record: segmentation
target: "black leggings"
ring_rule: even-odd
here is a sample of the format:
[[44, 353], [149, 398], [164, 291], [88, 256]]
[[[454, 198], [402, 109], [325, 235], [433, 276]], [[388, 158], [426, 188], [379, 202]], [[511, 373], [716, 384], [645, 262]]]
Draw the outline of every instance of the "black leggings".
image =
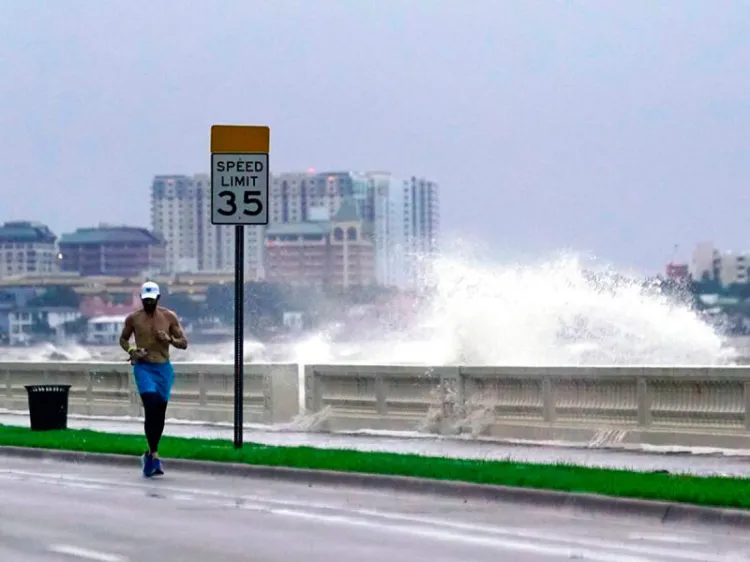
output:
[[153, 454], [158, 452], [158, 446], [164, 430], [166, 412], [168, 403], [164, 401], [158, 393], [152, 392], [140, 394], [145, 412], [145, 420], [144, 425], [145, 433], [148, 443], [149, 451]]

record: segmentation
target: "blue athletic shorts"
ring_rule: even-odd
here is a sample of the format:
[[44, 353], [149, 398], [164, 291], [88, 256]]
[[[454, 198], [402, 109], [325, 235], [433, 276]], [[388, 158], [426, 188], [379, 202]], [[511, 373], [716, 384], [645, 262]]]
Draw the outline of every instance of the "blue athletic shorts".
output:
[[137, 362], [133, 366], [133, 372], [136, 384], [139, 394], [154, 392], [158, 393], [164, 401], [169, 401], [175, 376], [174, 370], [170, 361], [163, 363]]

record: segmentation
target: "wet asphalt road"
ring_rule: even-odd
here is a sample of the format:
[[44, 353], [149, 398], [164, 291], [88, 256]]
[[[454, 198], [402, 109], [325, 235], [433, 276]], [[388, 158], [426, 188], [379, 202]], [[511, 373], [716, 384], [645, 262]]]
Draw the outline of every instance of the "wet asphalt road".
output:
[[596, 517], [497, 503], [328, 486], [312, 486], [236, 477], [201, 475], [170, 470], [161, 480], [143, 480], [136, 465], [132, 469], [46, 461], [32, 461], [0, 455], [0, 560], [16, 562], [134, 562], [138, 561], [221, 562], [326, 562], [355, 559], [359, 562], [495, 562], [502, 560], [533, 562], [584, 560], [607, 562], [693, 561], [710, 562], [750, 562], [750, 533], [722, 528], [660, 524], [654, 520]]

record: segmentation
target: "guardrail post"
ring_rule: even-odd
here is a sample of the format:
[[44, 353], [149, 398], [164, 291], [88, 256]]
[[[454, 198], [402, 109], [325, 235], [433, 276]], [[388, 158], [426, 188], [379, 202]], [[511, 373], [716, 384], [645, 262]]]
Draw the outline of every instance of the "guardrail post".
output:
[[462, 411], [464, 410], [466, 403], [466, 376], [463, 371], [461, 367], [456, 367], [456, 406]]
[[300, 390], [299, 371], [300, 367], [298, 364], [254, 365], [247, 364], [244, 375], [256, 378], [261, 374], [263, 378], [264, 406], [264, 424], [288, 423], [296, 418], [301, 413], [299, 399]]
[[[127, 386], [129, 398], [129, 405], [130, 415], [137, 417], [141, 415], [141, 405], [136, 385], [135, 384], [134, 378], [128, 370], [126, 373]], [[114, 373], [119, 377], [120, 373]]]
[[316, 413], [322, 410], [322, 391], [320, 382], [317, 379], [317, 373], [314, 365], [305, 365], [304, 371], [305, 395], [305, 414], [311, 414]]
[[205, 372], [201, 370], [198, 375], [199, 393], [199, 405], [204, 409], [207, 405], [207, 395], [206, 380], [206, 376]]
[[93, 394], [93, 375], [89, 370], [84, 368], [84, 373], [86, 377], [86, 391], [85, 406], [84, 410], [86, 411], [87, 415], [92, 415], [94, 411]]
[[543, 375], [541, 386], [543, 405], [543, 413], [544, 421], [548, 423], [554, 423], [556, 420], [556, 407], [555, 386], [551, 377], [547, 375]]
[[387, 388], [386, 383], [382, 374], [377, 374], [375, 377], [376, 410], [379, 415], [387, 415], [387, 404], [386, 400]]
[[[465, 397], [465, 380], [460, 366], [453, 368], [447, 367], [440, 370], [439, 392], [442, 410], [441, 414], [440, 434], [444, 435], [455, 434], [460, 432], [458, 425], [460, 418], [464, 415]], [[453, 397], [449, 396], [449, 389], [453, 389]]]
[[[274, 391], [272, 378], [275, 374], [271, 371], [263, 373], [262, 378], [263, 404], [262, 421], [266, 424], [273, 424], [274, 419]], [[244, 377], [248, 379], [248, 369], [244, 369]], [[247, 383], [242, 388], [248, 388]]]
[[648, 380], [644, 377], [637, 377], [637, 397], [638, 417], [637, 422], [639, 426], [650, 426], [652, 422], [652, 416], [651, 412], [652, 404], [651, 397], [648, 386]]
[[12, 371], [9, 369], [5, 369], [6, 392], [6, 398], [9, 402], [12, 398], [12, 392], [13, 388], [12, 381]]

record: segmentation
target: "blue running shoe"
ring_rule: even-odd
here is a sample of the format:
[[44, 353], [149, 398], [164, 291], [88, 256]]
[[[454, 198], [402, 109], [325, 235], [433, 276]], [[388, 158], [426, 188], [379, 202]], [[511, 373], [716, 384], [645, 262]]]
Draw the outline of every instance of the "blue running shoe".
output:
[[161, 459], [157, 457], [158, 458], [153, 458], [153, 475], [164, 475], [162, 461]]
[[154, 473], [154, 460], [152, 456], [149, 452], [145, 452], [141, 458], [142, 469], [144, 477], [151, 477]]

